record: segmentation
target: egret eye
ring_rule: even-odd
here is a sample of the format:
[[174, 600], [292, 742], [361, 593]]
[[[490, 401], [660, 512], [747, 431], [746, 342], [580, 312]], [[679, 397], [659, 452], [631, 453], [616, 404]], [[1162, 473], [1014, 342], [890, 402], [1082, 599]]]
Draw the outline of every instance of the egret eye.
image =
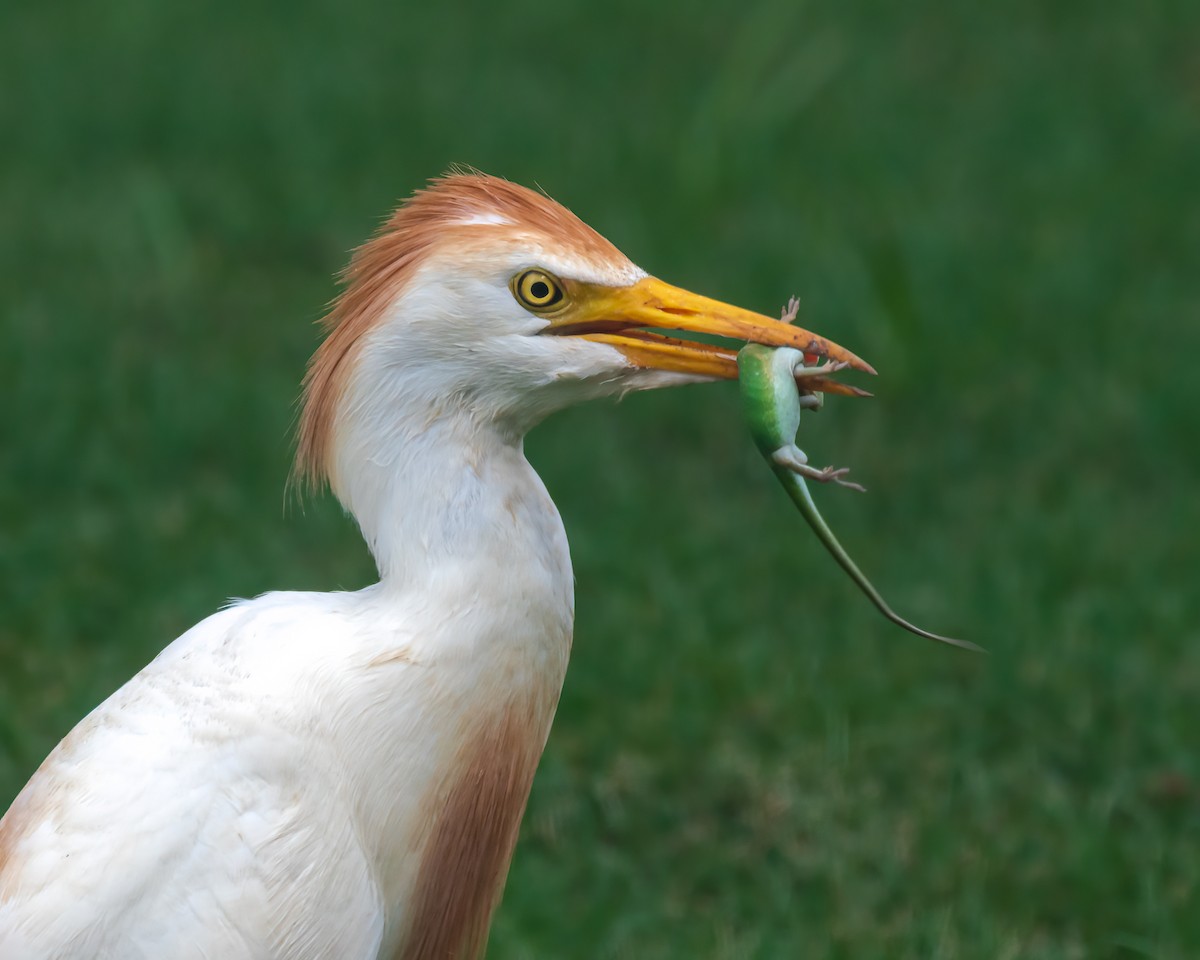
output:
[[561, 283], [555, 278], [541, 270], [531, 269], [518, 274], [511, 283], [511, 288], [517, 300], [525, 307], [535, 312], [551, 312], [560, 305], [564, 298], [564, 293]]

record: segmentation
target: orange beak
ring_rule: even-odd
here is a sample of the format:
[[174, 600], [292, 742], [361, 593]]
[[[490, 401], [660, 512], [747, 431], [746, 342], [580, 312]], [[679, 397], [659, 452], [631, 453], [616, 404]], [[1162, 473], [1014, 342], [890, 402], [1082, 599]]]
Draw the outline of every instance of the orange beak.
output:
[[[799, 349], [810, 359], [821, 358], [872, 374], [876, 371], [864, 360], [832, 341], [797, 326], [683, 290], [650, 276], [628, 287], [607, 287], [576, 282], [570, 283], [570, 307], [552, 320], [545, 333], [577, 336], [616, 347], [636, 366], [720, 379], [737, 379], [737, 347], [683, 340], [654, 331], [664, 331], [708, 335], [739, 341]], [[867, 392], [825, 377], [805, 377], [805, 390], [868, 396]]]

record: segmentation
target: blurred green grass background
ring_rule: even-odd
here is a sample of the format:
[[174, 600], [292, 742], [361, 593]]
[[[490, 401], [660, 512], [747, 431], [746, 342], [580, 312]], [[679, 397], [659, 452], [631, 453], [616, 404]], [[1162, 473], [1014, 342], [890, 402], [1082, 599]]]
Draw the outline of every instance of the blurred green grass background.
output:
[[866, 356], [881, 370], [873, 402], [833, 401], [804, 427], [813, 460], [851, 465], [870, 495], [819, 492], [834, 528], [903, 615], [989, 647], [990, 658], [966, 656], [902, 634], [882, 621], [811, 539], [743, 435], [734, 387], [695, 388], [570, 411], [537, 430], [528, 447], [567, 521], [579, 585], [575, 656], [490, 946], [490, 957], [1182, 958], [1200, 956], [1199, 503], [1200, 310], [1200, 7], [1194, 4], [745, 2], [582, 5], [529, 0], [483, 5], [81, 2], [7, 4], [0, 13], [0, 271], [7, 350], [0, 352], [0, 810], [70, 726], [185, 628], [231, 597], [278, 588], [328, 589], [369, 583], [373, 569], [353, 527], [328, 498], [284, 509], [294, 397], [335, 272], [397, 199], [456, 161], [547, 189], [658, 276], [768, 313], [799, 293], [803, 321]]

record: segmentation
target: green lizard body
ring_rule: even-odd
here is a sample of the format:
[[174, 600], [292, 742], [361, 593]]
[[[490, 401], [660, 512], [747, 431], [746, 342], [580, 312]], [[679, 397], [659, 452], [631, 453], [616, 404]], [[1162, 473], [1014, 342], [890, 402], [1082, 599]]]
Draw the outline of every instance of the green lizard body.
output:
[[808, 465], [806, 456], [795, 443], [803, 407], [819, 407], [820, 395], [802, 392], [796, 381], [806, 375], [819, 376], [834, 371], [829, 367], [805, 367], [803, 354], [791, 348], [772, 348], [750, 343], [738, 353], [739, 378], [745, 417], [753, 440], [818, 538], [838, 563], [888, 620], [918, 635], [973, 650], [981, 649], [968, 642], [935, 634], [920, 628], [897, 615], [845, 551], [824, 520], [812, 499], [805, 477], [824, 482], [830, 481], [861, 490], [858, 486], [842, 479], [847, 470], [828, 467], [820, 470]]

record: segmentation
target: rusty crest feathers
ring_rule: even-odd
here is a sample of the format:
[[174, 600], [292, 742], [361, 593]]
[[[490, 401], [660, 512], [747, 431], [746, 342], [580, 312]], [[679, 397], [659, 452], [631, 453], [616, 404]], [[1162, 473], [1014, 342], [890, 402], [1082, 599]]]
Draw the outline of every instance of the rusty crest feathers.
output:
[[345, 287], [321, 322], [327, 337], [312, 357], [304, 381], [293, 480], [311, 490], [327, 480], [329, 453], [338, 405], [363, 336], [376, 325], [432, 251], [443, 243], [466, 242], [468, 236], [485, 241], [516, 234], [534, 235], [579, 256], [604, 263], [628, 263], [616, 247], [572, 213], [547, 196], [511, 182], [474, 171], [454, 172], [436, 179], [397, 208], [372, 238], [357, 249], [340, 278]]

